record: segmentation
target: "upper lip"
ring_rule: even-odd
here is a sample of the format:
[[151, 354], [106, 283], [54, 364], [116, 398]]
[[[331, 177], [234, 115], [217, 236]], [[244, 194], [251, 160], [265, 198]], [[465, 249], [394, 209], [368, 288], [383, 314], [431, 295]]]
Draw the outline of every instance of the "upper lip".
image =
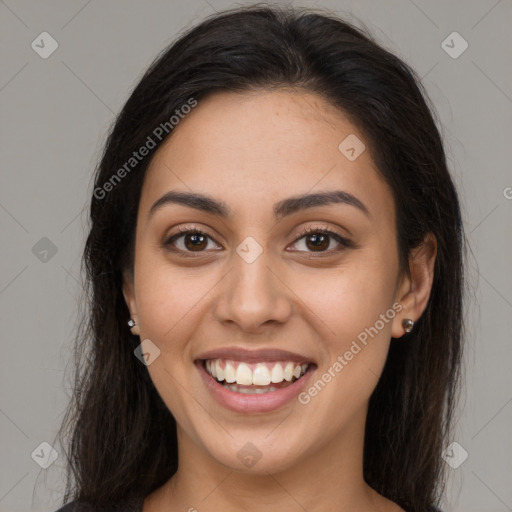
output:
[[289, 351], [278, 349], [270, 349], [250, 350], [238, 347], [228, 347], [212, 350], [201, 354], [195, 359], [201, 360], [226, 359], [251, 363], [279, 361], [289, 361], [299, 363], [315, 363], [312, 359], [303, 355]]

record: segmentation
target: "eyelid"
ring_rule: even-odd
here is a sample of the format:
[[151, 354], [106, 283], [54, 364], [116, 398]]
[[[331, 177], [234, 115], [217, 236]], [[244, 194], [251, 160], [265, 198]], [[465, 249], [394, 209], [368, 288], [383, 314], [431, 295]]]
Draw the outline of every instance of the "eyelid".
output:
[[[340, 232], [332, 228], [325, 226], [305, 226], [290, 244], [293, 245], [309, 234], [317, 233], [324, 234], [334, 239], [341, 247], [324, 251], [288, 251], [291, 252], [304, 253], [314, 257], [319, 257], [336, 254], [344, 249], [359, 247], [352, 240], [344, 235]], [[205, 235], [218, 245], [220, 245], [214, 236], [209, 233], [207, 229], [193, 225], [187, 225], [179, 227], [177, 232], [169, 236], [165, 237], [163, 244], [165, 248], [171, 247], [171, 243], [178, 239], [182, 236], [188, 234], [196, 234]], [[199, 257], [211, 254], [211, 251], [184, 251], [180, 249], [172, 248], [171, 251], [187, 257]]]
[[196, 252], [192, 251], [185, 251], [172, 247], [172, 242], [174, 242], [178, 239], [187, 234], [197, 234], [204, 235], [213, 241], [218, 245], [221, 245], [216, 240], [216, 238], [204, 228], [200, 228], [194, 225], [186, 225], [178, 228], [177, 232], [165, 237], [162, 246], [166, 249], [181, 256], [188, 257], [196, 257], [207, 256], [211, 254], [211, 251], [200, 251]]
[[298, 253], [307, 255], [307, 259], [327, 257], [335, 255], [346, 249], [353, 248], [358, 248], [357, 244], [337, 230], [326, 226], [306, 226], [295, 239], [292, 243], [292, 245], [296, 244], [299, 241], [310, 234], [317, 234], [315, 233], [325, 234], [336, 241], [339, 245], [339, 247], [325, 251], [292, 251]]

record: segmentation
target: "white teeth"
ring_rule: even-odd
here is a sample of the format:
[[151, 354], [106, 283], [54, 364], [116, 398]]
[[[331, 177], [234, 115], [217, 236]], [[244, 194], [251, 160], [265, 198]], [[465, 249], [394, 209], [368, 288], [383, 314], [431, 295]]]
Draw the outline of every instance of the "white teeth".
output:
[[253, 372], [252, 379], [252, 384], [256, 385], [265, 386], [271, 383], [271, 379], [270, 372], [266, 365], [259, 362]]
[[224, 376], [227, 383], [234, 383], [236, 380], [236, 372], [234, 367], [230, 362], [226, 362], [226, 365], [224, 371]]
[[244, 363], [240, 363], [236, 371], [236, 380], [237, 384], [248, 385], [253, 384], [253, 378], [251, 370], [248, 365]]
[[[227, 388], [231, 388], [227, 384], [240, 385], [268, 386], [270, 384], [276, 384], [284, 381], [289, 382], [300, 377], [305, 374], [308, 368], [308, 364], [299, 364], [292, 362], [258, 363], [253, 366], [253, 371], [248, 363], [237, 362], [225, 360], [223, 369], [221, 365], [221, 359], [206, 360], [205, 365], [207, 372], [220, 382], [225, 380]], [[237, 392], [244, 392], [239, 390]]]
[[292, 362], [288, 362], [285, 367], [284, 370], [284, 379], [289, 382], [292, 380], [294, 369], [295, 367], [293, 363]]
[[214, 366], [215, 366], [216, 377], [219, 381], [223, 381], [225, 377], [225, 373], [224, 369], [221, 368], [219, 359], [218, 361], [217, 359]]
[[284, 379], [283, 367], [280, 363], [276, 363], [278, 364], [275, 364], [271, 371], [271, 382], [274, 383], [279, 383], [283, 381]]
[[232, 384], [228, 385], [223, 385], [231, 391], [244, 394], [261, 394], [276, 391], [280, 389], [273, 386], [270, 386], [258, 388], [239, 388], [237, 384]]

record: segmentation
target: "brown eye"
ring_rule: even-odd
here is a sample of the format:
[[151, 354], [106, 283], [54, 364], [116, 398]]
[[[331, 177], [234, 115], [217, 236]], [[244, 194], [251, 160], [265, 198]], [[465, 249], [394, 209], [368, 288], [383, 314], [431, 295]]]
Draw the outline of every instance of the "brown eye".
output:
[[307, 241], [306, 244], [308, 248], [312, 248], [313, 251], [319, 250], [321, 251], [327, 249], [329, 245], [329, 236], [324, 234], [312, 234], [305, 237]]
[[181, 229], [179, 233], [172, 236], [164, 242], [164, 246], [175, 252], [184, 254], [185, 255], [189, 255], [186, 253], [202, 253], [207, 249], [209, 241], [213, 239], [206, 233], [196, 229]]
[[[309, 254], [315, 253], [328, 256], [338, 252], [346, 248], [355, 247], [354, 243], [340, 234], [332, 230], [325, 228], [306, 228], [293, 245], [300, 245], [303, 239], [304, 249], [294, 249]], [[164, 247], [182, 256], [199, 256], [206, 255], [212, 250], [217, 250], [222, 248], [215, 244], [213, 248], [208, 245], [210, 241], [215, 242], [211, 236], [200, 230], [194, 228], [192, 229], [180, 229], [178, 233], [171, 236], [163, 243]], [[332, 241], [339, 246], [331, 248]]]
[[187, 249], [192, 251], [205, 249], [207, 245], [207, 236], [193, 233], [189, 233], [184, 235], [184, 244]]
[[[302, 233], [300, 238], [294, 242], [294, 246], [300, 245], [300, 243], [304, 238], [304, 244], [305, 250], [300, 248], [298, 252], [327, 253], [328, 255], [350, 247], [354, 247], [353, 242], [341, 235], [341, 234], [326, 228], [306, 228]], [[329, 249], [333, 240], [339, 247]]]

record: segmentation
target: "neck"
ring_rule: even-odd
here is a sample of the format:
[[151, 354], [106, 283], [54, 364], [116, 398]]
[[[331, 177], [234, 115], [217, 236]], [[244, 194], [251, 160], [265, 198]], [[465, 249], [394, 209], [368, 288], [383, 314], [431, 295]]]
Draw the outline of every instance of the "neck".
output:
[[227, 468], [211, 457], [178, 427], [179, 469], [169, 481], [145, 500], [143, 512], [158, 512], [170, 510], [221, 512], [228, 510], [242, 510], [246, 512], [261, 511], [263, 507], [282, 512], [296, 512], [301, 509], [310, 512], [351, 512], [355, 510], [364, 510], [370, 512], [381, 512], [401, 509], [369, 487], [364, 480], [362, 464], [366, 410], [364, 410], [333, 439], [326, 439], [322, 446], [313, 446], [289, 467], [285, 467], [275, 471], [262, 468], [257, 472], [258, 462], [247, 472], [241, 472]]

